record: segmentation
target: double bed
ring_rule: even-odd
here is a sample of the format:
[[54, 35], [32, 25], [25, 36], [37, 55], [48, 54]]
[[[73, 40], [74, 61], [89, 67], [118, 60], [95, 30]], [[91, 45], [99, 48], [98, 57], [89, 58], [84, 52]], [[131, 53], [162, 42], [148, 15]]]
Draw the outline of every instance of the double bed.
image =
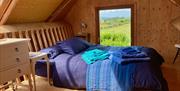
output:
[[[145, 61], [139, 62], [136, 59], [136, 62], [132, 62], [127, 64], [120, 64], [113, 61], [109, 58], [105, 59], [106, 60], [97, 61], [92, 64], [88, 64], [82, 59], [82, 55], [86, 52], [90, 50], [98, 49], [107, 51], [107, 52], [111, 51], [112, 52], [118, 50], [122, 50], [120, 49], [124, 47], [113, 47], [97, 45], [93, 45], [75, 53], [70, 53], [59, 51], [54, 53], [59, 55], [51, 56], [50, 65], [51, 71], [50, 75], [53, 81], [53, 85], [58, 87], [62, 87], [74, 89], [85, 89], [89, 91], [168, 91], [168, 87], [166, 82], [161, 71], [161, 65], [164, 61], [162, 57], [154, 49], [150, 48], [142, 47], [142, 51], [148, 54], [151, 59], [149, 61]], [[27, 24], [7, 25], [1, 26], [0, 38], [30, 38], [31, 40], [29, 44], [29, 50], [34, 52], [40, 50], [47, 49], [60, 42], [60, 44], [65, 40], [70, 39], [74, 36], [73, 31], [71, 25], [63, 22], [59, 23], [39, 23]], [[39, 60], [36, 64], [36, 74], [40, 76], [46, 77], [46, 64], [43, 60]], [[85, 47], [79, 45], [75, 45], [78, 43], [74, 42], [75, 46], [74, 48], [80, 49]], [[65, 48], [66, 50], [66, 45]]]
[[[139, 91], [139, 89], [154, 91], [168, 91], [168, 87], [166, 82], [164, 78], [163, 77], [160, 66], [164, 61], [163, 59], [154, 49], [145, 47], [141, 47], [141, 51], [147, 53], [148, 57], [151, 57], [150, 61], [136, 61], [124, 64], [120, 64], [113, 61], [111, 60], [113, 59], [108, 58], [104, 60], [97, 61], [91, 64], [87, 64], [82, 58], [82, 56], [85, 52], [96, 49], [104, 50], [109, 52], [113, 52], [127, 47], [114, 47], [98, 45], [93, 45], [91, 46], [90, 46], [86, 49], [78, 53], [74, 54], [65, 53], [65, 52], [61, 53], [52, 59], [50, 60], [51, 66], [51, 77], [53, 81], [53, 85], [59, 87], [69, 88], [74, 89], [85, 89], [89, 91], [132, 91], [136, 90]], [[46, 76], [46, 64], [43, 60], [39, 60], [36, 65], [36, 74], [40, 76]]]

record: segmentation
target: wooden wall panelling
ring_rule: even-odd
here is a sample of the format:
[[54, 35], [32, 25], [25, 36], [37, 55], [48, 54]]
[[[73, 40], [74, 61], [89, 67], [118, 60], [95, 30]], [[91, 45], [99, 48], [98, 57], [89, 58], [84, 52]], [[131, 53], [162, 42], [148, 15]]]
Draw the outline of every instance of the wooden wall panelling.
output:
[[[150, 32], [148, 33], [150, 37], [151, 38], [145, 37], [145, 39], [150, 39], [149, 43], [151, 44], [149, 44], [151, 48], [152, 46], [156, 49], [159, 49], [156, 47], [158, 47], [156, 43], [156, 41], [158, 41], [157, 37], [161, 35], [158, 34], [159, 28], [160, 27], [158, 27], [160, 23], [161, 22], [157, 22], [159, 21], [159, 16], [160, 18], [159, 14], [162, 12], [158, 12], [158, 8], [161, 2], [160, 0], [156, 1], [156, 3], [152, 4], [155, 0], [150, 0], [150, 12], [149, 10], [150, 14], [150, 17], [149, 15], [150, 21], [150, 25], [149, 29], [150, 27]], [[156, 35], [153, 33], [158, 33]]]
[[[19, 0], [10, 0], [7, 6], [5, 7], [3, 12], [0, 13], [3, 13], [1, 17], [0, 18], [0, 25], [4, 24], [4, 22], [5, 24], [12, 11], [15, 7], [17, 3]], [[7, 1], [8, 0], [6, 0], [6, 1]], [[2, 7], [1, 6], [1, 8], [2, 8]]]
[[80, 27], [79, 24], [83, 21], [88, 25], [88, 29], [87, 27], [86, 31], [91, 34], [90, 35], [91, 39], [90, 40], [95, 43], [97, 38], [95, 38], [97, 31], [95, 31], [96, 27], [94, 26], [96, 26], [95, 19], [95, 9], [96, 7], [111, 6], [126, 5], [124, 4], [128, 5], [132, 4], [136, 1], [134, 0], [114, 0], [110, 1], [104, 0], [78, 0], [72, 8], [70, 12], [67, 14], [66, 19], [65, 17], [66, 22], [70, 23], [73, 27], [74, 33], [78, 33], [80, 31]]
[[1, 0], [0, 11], [0, 20], [8, 7], [12, 0], [2, 0], [4, 1]]
[[[65, 0], [32, 0], [34, 1], [30, 0], [19, 0], [9, 17], [6, 24], [13, 24], [24, 23], [37, 22], [41, 22], [46, 20], [62, 2], [63, 1]], [[17, 1], [15, 0], [10, 0], [13, 1]]]
[[[150, 19], [149, 19], [150, 15], [150, 13], [148, 11], [150, 10], [150, 6], [149, 1], [151, 0], [141, 0], [139, 1], [140, 0], [136, 1], [137, 5], [137, 12], [136, 10], [137, 14], [137, 21], [138, 19], [137, 26], [138, 28], [136, 33], [138, 34], [135, 34], [137, 38], [136, 43], [137, 41], [136, 45], [141, 45], [148, 46], [143, 44], [145, 44], [149, 43], [147, 42], [149, 41], [145, 40], [145, 36], [146, 37], [150, 36], [148, 35], [148, 31], [150, 31], [149, 24], [150, 26]], [[149, 17], [147, 17], [145, 16], [149, 16]], [[143, 38], [143, 40], [141, 39], [142, 38]], [[147, 23], [144, 23], [145, 22]], [[140, 37], [141, 36], [141, 38]]]
[[138, 5], [134, 8], [137, 8], [136, 15], [137, 13], [136, 21], [137, 25], [135, 33], [136, 39], [137, 39], [135, 44], [138, 45], [144, 46], [151, 47], [155, 48], [165, 58], [166, 62], [167, 63], [171, 63], [172, 60], [176, 51], [174, 44], [179, 43], [180, 43], [180, 32], [173, 28], [171, 24], [170, 23], [171, 20], [176, 18], [176, 17], [180, 16], [180, 8], [170, 3], [169, 0], [110, 0], [112, 1], [106, 0], [78, 0], [69, 12], [65, 18], [65, 21], [71, 24], [75, 33], [77, 33], [81, 30], [79, 25], [82, 21], [86, 23], [89, 27], [85, 30], [90, 34], [90, 41], [94, 43], [96, 39], [95, 36], [97, 32], [95, 28], [96, 25], [95, 20], [95, 7], [110, 6], [124, 5], [131, 4], [136, 4]]
[[[159, 37], [159, 41], [163, 42], [158, 44], [160, 45], [157, 47], [159, 48], [157, 48], [160, 53], [160, 54], [164, 56], [164, 59], [170, 60], [168, 63], [171, 63], [171, 58], [172, 60], [173, 58], [174, 57], [169, 57], [174, 55], [176, 54], [171, 53], [171, 55], [167, 54], [171, 50], [174, 48], [174, 44], [171, 44], [169, 41], [168, 36], [168, 34], [169, 36], [168, 31], [172, 31], [174, 30], [170, 29], [171, 25], [171, 23], [170, 25], [172, 15], [171, 12], [172, 12], [170, 8], [171, 7], [171, 3], [167, 0], [161, 0], [161, 2], [159, 8], [159, 12], [161, 12], [161, 14], [159, 18], [160, 26], [164, 26], [163, 27], [159, 27], [159, 32], [157, 33], [161, 35]], [[165, 48], [167, 49], [164, 49]]]
[[[166, 55], [168, 58], [169, 59], [173, 59], [176, 52], [176, 47], [175, 49], [174, 44], [180, 44], [180, 32], [176, 29], [169, 23], [169, 26], [167, 31], [168, 45], [167, 44], [168, 49], [168, 53], [166, 53]], [[180, 16], [180, 7], [176, 7], [175, 5], [171, 5], [169, 9], [170, 9], [171, 13], [167, 14], [170, 15], [170, 20], [172, 20]], [[172, 54], [167, 54], [170, 53]]]
[[53, 21], [62, 20], [66, 15], [69, 11], [70, 9], [71, 11], [72, 6], [79, 0], [63, 0], [63, 1], [52, 14], [53, 15], [49, 15], [51, 16], [47, 19], [47, 21], [52, 22]]

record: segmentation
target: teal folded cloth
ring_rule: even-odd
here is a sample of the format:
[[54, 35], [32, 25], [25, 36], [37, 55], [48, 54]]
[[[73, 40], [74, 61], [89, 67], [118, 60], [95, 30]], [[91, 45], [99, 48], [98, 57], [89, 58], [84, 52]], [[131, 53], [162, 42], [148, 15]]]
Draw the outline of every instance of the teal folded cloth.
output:
[[87, 51], [82, 54], [82, 58], [87, 64], [91, 64], [99, 60], [104, 60], [108, 58], [109, 58], [110, 54], [107, 52], [102, 50], [96, 49], [88, 51]]

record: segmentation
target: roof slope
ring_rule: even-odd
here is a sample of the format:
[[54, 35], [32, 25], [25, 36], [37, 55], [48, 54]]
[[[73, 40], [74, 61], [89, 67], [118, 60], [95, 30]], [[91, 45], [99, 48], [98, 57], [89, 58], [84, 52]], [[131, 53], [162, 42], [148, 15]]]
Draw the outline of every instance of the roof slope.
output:
[[56, 9], [63, 1], [64, 0], [19, 0], [9, 17], [6, 23], [7, 24], [22, 23], [37, 22], [41, 22], [46, 20]]

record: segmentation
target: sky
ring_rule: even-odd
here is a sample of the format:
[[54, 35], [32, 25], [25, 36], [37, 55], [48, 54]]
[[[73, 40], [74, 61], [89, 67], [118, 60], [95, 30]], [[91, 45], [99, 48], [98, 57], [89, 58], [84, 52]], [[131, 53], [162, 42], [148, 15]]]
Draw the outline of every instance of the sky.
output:
[[130, 17], [131, 15], [131, 9], [127, 8], [125, 9], [118, 9], [104, 10], [100, 10], [100, 17], [103, 19], [111, 18], [116, 17]]

